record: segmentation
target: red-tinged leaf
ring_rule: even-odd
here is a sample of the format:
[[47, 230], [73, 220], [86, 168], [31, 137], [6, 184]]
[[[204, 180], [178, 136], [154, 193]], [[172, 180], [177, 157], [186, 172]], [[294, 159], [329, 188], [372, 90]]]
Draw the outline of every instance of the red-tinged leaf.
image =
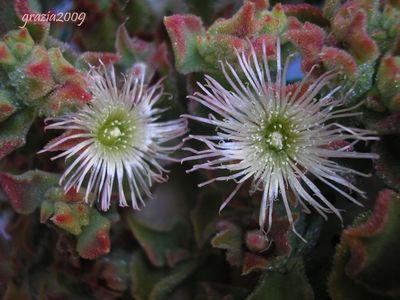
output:
[[350, 278], [346, 275], [345, 270], [345, 266], [349, 255], [349, 251], [346, 245], [339, 244], [336, 248], [336, 251], [334, 259], [334, 269], [330, 275], [328, 281], [328, 286], [329, 296], [334, 300], [341, 300], [345, 299], [358, 300], [372, 299], [381, 300], [393, 300], [393, 297], [387, 297], [374, 293]]
[[82, 86], [86, 86], [86, 80], [82, 72], [69, 63], [64, 57], [60, 49], [58, 48], [49, 48], [48, 53], [51, 65], [52, 73], [56, 82], [62, 84], [68, 81], [73, 82]]
[[221, 60], [236, 61], [236, 54], [235, 49], [239, 51], [245, 48], [246, 45], [248, 44], [246, 40], [232, 35], [223, 34], [217, 35], [213, 35], [208, 33], [198, 38], [198, 50], [200, 54], [206, 63], [211, 66], [213, 65], [213, 71], [219, 72], [219, 65], [214, 63]]
[[[349, 275], [354, 276], [361, 272], [364, 267], [366, 266], [368, 258], [368, 251], [363, 245], [362, 239], [372, 237], [378, 235], [383, 231], [389, 220], [389, 209], [392, 199], [397, 198], [400, 196], [390, 190], [384, 190], [379, 193], [372, 215], [366, 221], [359, 225], [345, 230], [343, 232], [343, 238], [349, 245], [352, 255], [346, 267], [346, 270]], [[400, 202], [399, 198], [396, 202]]]
[[283, 9], [286, 15], [295, 17], [301, 21], [302, 22], [310, 22], [316, 24], [320, 26], [325, 26], [329, 25], [329, 20], [326, 19], [323, 15], [321, 9], [313, 5], [306, 3], [302, 3], [300, 4], [285, 4], [283, 5]]
[[[337, 249], [333, 271], [329, 280], [329, 290], [334, 299], [397, 299], [400, 294], [399, 282], [400, 276], [398, 252], [400, 248], [400, 241], [398, 238], [398, 233], [400, 229], [400, 195], [391, 190], [386, 189], [380, 192], [376, 201], [374, 209], [370, 216], [362, 215], [356, 219], [353, 226], [343, 231], [341, 242]], [[359, 297], [354, 298], [350, 295], [363, 295], [364, 297]], [[373, 296], [365, 297], [368, 294], [377, 295]]]
[[325, 67], [328, 70], [338, 69], [346, 75], [352, 78], [357, 77], [358, 73], [358, 67], [356, 62], [352, 56], [344, 50], [333, 47], [328, 47], [324, 46], [319, 56]]
[[398, 140], [389, 135], [373, 146], [373, 150], [379, 155], [379, 159], [374, 161], [374, 165], [378, 175], [380, 177], [384, 180], [387, 185], [400, 191], [400, 172], [398, 171], [400, 167], [400, 160], [398, 154], [400, 150], [400, 144]]
[[367, 108], [373, 111], [374, 112], [383, 113], [386, 111], [386, 107], [381, 102], [381, 98], [380, 100], [379, 94], [376, 89], [372, 89], [368, 94], [366, 99], [365, 106]]
[[0, 41], [0, 64], [3, 65], [14, 65], [16, 62], [16, 60], [10, 49], [8, 47], [4, 42]]
[[310, 70], [313, 65], [320, 62], [319, 54], [324, 46], [325, 40], [326, 35], [323, 29], [316, 25], [306, 22], [301, 29], [291, 29], [286, 32], [287, 37], [289, 41], [295, 45], [300, 51], [302, 55], [302, 69], [306, 72]]
[[17, 107], [11, 94], [11, 93], [5, 90], [0, 90], [0, 122], [2, 122], [8, 118], [17, 111]]
[[164, 42], [158, 47], [150, 57], [149, 60], [151, 64], [152, 65], [160, 71], [162, 75], [167, 75], [170, 70], [172, 66], [171, 62], [168, 56], [168, 51], [167, 44]]
[[19, 59], [25, 58], [30, 52], [34, 46], [34, 42], [27, 29], [25, 28], [21, 28], [23, 29], [10, 31], [2, 38], [15, 57]]
[[93, 293], [97, 299], [119, 299], [128, 288], [129, 272], [129, 264], [130, 258], [123, 252], [118, 252], [101, 258], [96, 260], [90, 271], [85, 277], [85, 281], [92, 289]]
[[268, 8], [269, 8], [269, 1], [267, 0], [245, 0], [245, 2], [251, 2], [255, 4], [255, 7], [256, 11], [264, 10]]
[[203, 70], [204, 65], [203, 58], [199, 55], [197, 48], [197, 41], [198, 37], [203, 35], [205, 32], [201, 19], [193, 15], [172, 15], [174, 16], [165, 17], [164, 22], [172, 43], [173, 50], [175, 55], [176, 65], [178, 71], [184, 74]]
[[353, 54], [357, 58], [362, 62], [373, 61], [379, 56], [379, 50], [378, 46], [374, 40], [368, 35], [367, 30], [367, 16], [359, 11], [354, 17], [353, 21], [350, 26], [352, 32], [346, 40], [346, 41], [350, 43], [350, 47], [349, 49]]
[[211, 241], [212, 245], [217, 248], [227, 250], [226, 256], [229, 263], [234, 266], [238, 266], [241, 265], [243, 252], [242, 247], [242, 240], [243, 236], [242, 229], [235, 224], [227, 221], [221, 221], [217, 223], [217, 228], [218, 232]]
[[33, 52], [30, 59], [28, 63], [25, 67], [25, 75], [29, 78], [39, 78], [43, 81], [48, 81], [52, 80], [52, 75], [51, 70], [50, 63], [46, 49], [39, 47], [34, 47]]
[[246, 252], [244, 256], [242, 267], [242, 275], [246, 275], [254, 271], [264, 270], [268, 268], [269, 264], [267, 260], [263, 257], [254, 253]]
[[[50, 23], [46, 20], [42, 20], [40, 12], [33, 11], [30, 5], [29, 0], [14, 0], [14, 6], [16, 14], [20, 18], [22, 22], [22, 26], [27, 26], [35, 40], [40, 43], [44, 42], [48, 36], [49, 31], [50, 27]], [[32, 15], [37, 16], [33, 18], [26, 19], [26, 16], [31, 16]]]
[[263, 12], [260, 20], [258, 25], [259, 29], [259, 33], [273, 34], [274, 35], [279, 34], [283, 34], [286, 29], [287, 25], [287, 18], [284, 11], [282, 4], [278, 3], [272, 8], [271, 12], [267, 10]]
[[86, 68], [89, 64], [95, 66], [99, 66], [101, 62], [105, 64], [105, 65], [109, 65], [117, 63], [120, 59], [120, 56], [117, 54], [109, 52], [86, 52], [82, 54], [81, 54], [77, 60], [76, 64], [77, 66], [82, 68], [82, 69]]
[[256, 5], [251, 2], [246, 2], [241, 8], [234, 16], [229, 19], [224, 20], [222, 19], [217, 20], [208, 30], [207, 34], [208, 33], [212, 35], [232, 35], [237, 37], [242, 38], [248, 37], [254, 34], [257, 29], [257, 20], [255, 14], [255, 9]]
[[0, 159], [7, 155], [16, 149], [24, 145], [26, 141], [26, 135], [28, 132], [35, 117], [35, 113], [30, 109], [26, 109], [23, 111], [15, 114], [10, 117], [1, 124], [0, 131]]
[[[49, 216], [49, 205], [45, 205], [41, 210], [41, 219], [42, 221], [49, 218], [55, 225], [64, 230], [74, 235], [81, 235], [83, 227], [89, 225], [89, 217], [90, 209], [88, 205], [83, 203], [70, 203], [62, 201], [63, 199], [61, 198], [52, 205], [52, 211]], [[59, 190], [63, 191], [60, 187]], [[65, 195], [62, 196], [65, 198]], [[83, 197], [80, 198], [83, 199]]]
[[[346, 48], [359, 62], [363, 63], [373, 61], [379, 56], [379, 48], [375, 41], [368, 35], [367, 30], [368, 15], [366, 11], [361, 10], [357, 7], [345, 4], [340, 9], [336, 15], [332, 23], [332, 29], [338, 40], [346, 44]], [[350, 1], [347, 3], [355, 3]]]
[[288, 19], [288, 30], [301, 30], [301, 29], [303, 25], [297, 18], [289, 16]]
[[16, 70], [9, 74], [10, 84], [15, 88], [18, 98], [22, 100], [29, 105], [37, 105], [36, 100], [46, 95], [55, 87], [55, 83], [53, 79], [50, 63], [46, 49], [40, 46], [35, 46], [32, 51], [26, 63], [16, 68]]
[[129, 66], [137, 62], [146, 61], [147, 59], [154, 50], [154, 46], [147, 42], [135, 37], [130, 37], [124, 23], [118, 27], [115, 46], [118, 54], [121, 58], [120, 62], [124, 65]]
[[[279, 256], [283, 255], [285, 256], [289, 256], [291, 252], [291, 248], [290, 244], [288, 240], [288, 236], [290, 232], [290, 225], [288, 219], [285, 217], [280, 217], [273, 213], [272, 218], [272, 226], [270, 232], [268, 236], [273, 242], [276, 248], [275, 253]], [[294, 217], [294, 223], [296, 223], [298, 216], [296, 213], [293, 217]]]
[[21, 175], [13, 175], [3, 172], [0, 173], [0, 185], [9, 200], [11, 205], [16, 212], [22, 214], [30, 214], [38, 207], [45, 198], [46, 192], [51, 188], [58, 185], [58, 176], [53, 174], [35, 170], [37, 171], [29, 171]]
[[382, 95], [381, 100], [389, 110], [393, 112], [400, 110], [400, 56], [385, 56], [381, 61], [378, 71], [377, 78], [377, 86], [380, 93]]
[[39, 108], [40, 111], [44, 111], [45, 115], [56, 115], [63, 111], [64, 109], [74, 107], [80, 107], [87, 103], [92, 99], [92, 94], [88, 93], [86, 89], [85, 82], [77, 83], [69, 81], [64, 84], [58, 87], [49, 95], [48, 99], [48, 103], [43, 107]]
[[80, 256], [86, 259], [95, 259], [102, 255], [109, 253], [111, 248], [111, 244], [109, 234], [110, 226], [110, 222], [107, 218], [102, 216], [98, 211], [92, 209], [90, 212], [89, 224], [83, 228], [82, 233], [78, 236], [76, 248]]

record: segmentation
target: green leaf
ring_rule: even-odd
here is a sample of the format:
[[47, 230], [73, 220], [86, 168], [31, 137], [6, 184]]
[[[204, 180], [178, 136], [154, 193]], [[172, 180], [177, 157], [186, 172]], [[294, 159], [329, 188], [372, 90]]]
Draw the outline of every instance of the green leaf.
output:
[[379, 159], [374, 161], [374, 165], [378, 175], [380, 177], [384, 180], [387, 185], [400, 191], [400, 158], [398, 154], [400, 150], [400, 143], [397, 137], [393, 136], [388, 136], [383, 138], [377, 143], [373, 147], [373, 151], [379, 155]]
[[301, 261], [293, 262], [293, 265], [287, 266], [287, 269], [283, 271], [266, 271], [263, 276], [260, 282], [252, 294], [246, 300], [286, 300], [299, 299], [303, 300], [314, 299], [314, 296], [312, 288], [309, 283], [304, 271], [304, 267]]
[[139, 300], [156, 300], [167, 299], [168, 294], [174, 290], [178, 285], [193, 273], [197, 266], [197, 263], [193, 261], [182, 262], [176, 265], [173, 269], [165, 268], [156, 268], [148, 264], [144, 255], [139, 252], [134, 254], [131, 263], [131, 285], [132, 283], [131, 292], [133, 298]]
[[32, 124], [35, 117], [35, 114], [33, 110], [28, 108], [13, 115], [1, 124], [0, 129], [0, 159], [1, 159], [16, 149], [24, 145], [26, 141], [26, 135]]
[[229, 263], [234, 266], [239, 266], [241, 263], [243, 252], [242, 254], [243, 233], [241, 228], [237, 225], [233, 223], [226, 221], [220, 221], [217, 225], [218, 232], [211, 241], [211, 243], [214, 247], [227, 250], [226, 256]]
[[215, 225], [220, 204], [217, 200], [218, 196], [212, 193], [204, 193], [198, 200], [195, 209], [191, 213], [191, 220], [193, 225], [196, 242], [199, 248], [203, 247], [205, 243], [209, 240], [216, 230]]
[[2, 122], [11, 116], [17, 109], [17, 107], [11, 93], [8, 91], [4, 90], [0, 90], [0, 122]]
[[151, 262], [153, 264], [160, 267], [166, 265], [173, 266], [179, 261], [188, 257], [190, 253], [184, 248], [187, 248], [187, 242], [184, 238], [188, 235], [186, 226], [182, 222], [178, 221], [171, 227], [164, 230], [156, 230], [142, 223], [134, 216], [129, 216], [127, 220], [129, 228], [145, 252], [148, 258]]

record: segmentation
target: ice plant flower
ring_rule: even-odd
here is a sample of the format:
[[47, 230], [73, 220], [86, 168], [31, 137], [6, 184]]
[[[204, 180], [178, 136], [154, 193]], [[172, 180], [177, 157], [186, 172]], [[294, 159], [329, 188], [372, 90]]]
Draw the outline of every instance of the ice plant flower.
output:
[[187, 131], [186, 120], [182, 118], [170, 121], [158, 121], [164, 110], [154, 106], [163, 95], [163, 89], [161, 81], [150, 87], [145, 84], [145, 70], [143, 65], [136, 65], [133, 71], [123, 76], [124, 80], [120, 89], [113, 68], [107, 68], [103, 65], [98, 68], [91, 68], [87, 76], [93, 100], [79, 111], [66, 114], [62, 116], [50, 119], [51, 123], [45, 129], [57, 129], [66, 130], [66, 134], [48, 144], [42, 151], [55, 151], [62, 145], [74, 145], [51, 159], [64, 157], [67, 162], [67, 167], [60, 180], [66, 192], [74, 187], [79, 191], [82, 185], [86, 184], [85, 200], [89, 202], [91, 192], [100, 203], [102, 210], [107, 210], [110, 205], [111, 195], [114, 188], [119, 193], [119, 206], [128, 206], [128, 201], [125, 192], [124, 184], [130, 192], [130, 198], [133, 208], [139, 209], [139, 203], [144, 204], [143, 195], [151, 196], [150, 187], [154, 181], [161, 182], [166, 180], [165, 171], [161, 161], [174, 161], [170, 154], [179, 148], [181, 143], [172, 143], [175, 139], [183, 135]]
[[[228, 62], [221, 63], [222, 71], [227, 83], [227, 88], [210, 76], [205, 76], [205, 84], [198, 83], [201, 91], [189, 97], [205, 106], [212, 112], [208, 118], [190, 115], [185, 117], [216, 127], [216, 135], [192, 135], [187, 138], [197, 140], [205, 144], [205, 150], [198, 151], [192, 148], [184, 148], [194, 153], [182, 161], [206, 160], [206, 162], [195, 164], [188, 172], [200, 169], [229, 171], [227, 175], [214, 178], [198, 185], [203, 186], [215, 181], [235, 180], [237, 186], [221, 205], [220, 211], [224, 208], [246, 181], [251, 180], [251, 193], [259, 190], [263, 191], [259, 217], [259, 226], [266, 234], [271, 227], [274, 202], [281, 199], [293, 231], [297, 234], [294, 224], [289, 194], [294, 196], [306, 212], [310, 212], [308, 205], [312, 206], [326, 219], [326, 213], [333, 212], [341, 219], [340, 210], [332, 205], [312, 179], [316, 179], [325, 184], [351, 201], [360, 204], [349, 192], [352, 191], [364, 197], [363, 192], [346, 179], [348, 174], [367, 175], [341, 165], [329, 159], [345, 158], [374, 159], [376, 154], [351, 151], [356, 142], [377, 139], [372, 132], [362, 129], [347, 127], [337, 123], [338, 119], [357, 115], [352, 108], [342, 108], [345, 98], [335, 99], [334, 96], [341, 86], [328, 89], [337, 72], [327, 72], [310, 84], [311, 70], [302, 81], [290, 86], [286, 84], [286, 75], [290, 57], [282, 69], [279, 37], [276, 49], [276, 74], [271, 74], [265, 45], [262, 48], [262, 59], [257, 58], [254, 47], [247, 56], [243, 51], [237, 54], [239, 73]], [[318, 96], [324, 88], [329, 90], [323, 96]]]

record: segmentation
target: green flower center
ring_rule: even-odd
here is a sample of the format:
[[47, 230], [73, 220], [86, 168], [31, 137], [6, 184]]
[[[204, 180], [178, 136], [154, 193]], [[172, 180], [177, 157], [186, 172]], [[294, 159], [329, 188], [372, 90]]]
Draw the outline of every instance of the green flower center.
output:
[[281, 115], [273, 116], [266, 119], [262, 125], [262, 137], [263, 137], [261, 141], [264, 151], [272, 152], [278, 154], [288, 154], [292, 151], [294, 146], [296, 142], [297, 135], [294, 129], [293, 122], [289, 119]]
[[114, 150], [119, 150], [124, 149], [130, 145], [131, 145], [134, 137], [134, 132], [136, 128], [136, 125], [132, 119], [131, 114], [121, 109], [111, 111], [108, 115], [103, 121], [101, 121], [96, 131], [96, 136], [98, 141], [105, 149]]

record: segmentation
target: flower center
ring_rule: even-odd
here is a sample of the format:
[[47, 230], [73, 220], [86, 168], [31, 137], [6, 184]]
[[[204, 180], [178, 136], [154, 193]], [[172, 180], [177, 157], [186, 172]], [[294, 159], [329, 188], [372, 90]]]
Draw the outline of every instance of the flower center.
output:
[[261, 141], [262, 147], [267, 153], [284, 154], [284, 153], [289, 154], [293, 150], [295, 145], [297, 136], [292, 120], [281, 115], [272, 115], [264, 121], [261, 127], [261, 134], [262, 138]]
[[279, 151], [283, 149], [283, 146], [284, 138], [280, 132], [276, 131], [275, 131], [270, 135], [270, 139], [269, 137], [271, 147], [273, 147], [277, 150]]
[[132, 144], [134, 133], [136, 127], [129, 113], [125, 111], [121, 110], [114, 110], [102, 121], [100, 123], [96, 131], [96, 135], [99, 142], [106, 150], [119, 150], [124, 149], [128, 146]]

